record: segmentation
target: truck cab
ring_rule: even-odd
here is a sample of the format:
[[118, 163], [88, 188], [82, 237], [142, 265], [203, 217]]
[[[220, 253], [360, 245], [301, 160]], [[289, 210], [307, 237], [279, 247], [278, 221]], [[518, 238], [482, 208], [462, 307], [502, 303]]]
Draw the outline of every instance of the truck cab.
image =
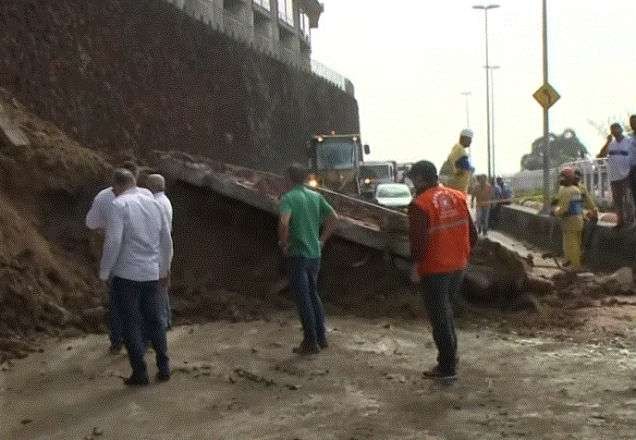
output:
[[364, 154], [369, 154], [370, 150], [368, 145], [362, 145], [358, 134], [330, 134], [313, 136], [308, 145], [308, 152], [311, 175], [309, 182], [310, 186], [321, 186], [345, 194], [360, 195], [359, 178], [360, 164], [363, 160]]
[[395, 183], [397, 176], [397, 165], [395, 161], [376, 161], [374, 162], [367, 162], [360, 164], [359, 181], [359, 185], [361, 189], [361, 195], [366, 198], [373, 199], [375, 194], [376, 189], [379, 184], [390, 183]]

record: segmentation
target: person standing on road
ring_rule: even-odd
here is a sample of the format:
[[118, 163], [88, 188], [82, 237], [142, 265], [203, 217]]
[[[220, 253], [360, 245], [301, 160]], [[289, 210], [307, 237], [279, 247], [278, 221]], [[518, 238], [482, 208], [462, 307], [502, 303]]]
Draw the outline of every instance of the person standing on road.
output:
[[[300, 164], [293, 164], [288, 169], [288, 177], [294, 186], [290, 191], [284, 194], [281, 201], [278, 231], [279, 246], [288, 260], [289, 281], [290, 289], [294, 295], [303, 329], [304, 337], [302, 342], [293, 352], [303, 355], [317, 353], [328, 346], [324, 321], [324, 312], [318, 290], [318, 276], [320, 268], [321, 251], [325, 243], [336, 229], [338, 217], [334, 210], [320, 194], [311, 190], [304, 186], [309, 172]], [[322, 233], [319, 232], [322, 224]]]
[[[165, 194], [165, 187], [166, 189], [165, 178], [159, 174], [152, 174], [147, 177], [146, 184], [156, 200], [158, 201], [166, 218], [170, 232], [172, 232], [173, 216], [173, 208], [171, 202]], [[167, 329], [172, 328], [172, 319], [169, 295], [170, 283], [169, 277], [160, 281], [160, 293], [164, 303], [162, 308], [163, 312], [164, 323]]]
[[161, 315], [161, 307], [162, 303], [159, 292], [160, 280], [166, 280], [170, 269], [173, 251], [173, 246], [168, 224], [159, 204], [154, 198], [148, 197], [137, 190], [135, 177], [130, 171], [123, 169], [116, 169], [113, 174], [113, 190], [116, 196], [106, 225], [104, 245], [99, 274], [100, 279], [110, 284], [114, 308], [122, 319], [124, 334], [124, 340], [133, 374], [123, 382], [127, 385], [147, 385], [149, 381], [144, 356], [146, 350], [145, 337], [149, 338], [155, 351], [158, 370], [156, 377], [158, 381], [165, 381], [170, 379], [169, 359], [167, 353], [166, 331]]
[[554, 215], [561, 219], [561, 226], [563, 237], [563, 249], [567, 263], [573, 270], [577, 270], [581, 268], [582, 247], [582, 234], [584, 223], [584, 216], [583, 210], [584, 202], [582, 194], [577, 182], [576, 174], [574, 169], [570, 167], [566, 167], [561, 170], [560, 179], [560, 187], [559, 192], [556, 197], [556, 207], [554, 211]]
[[486, 236], [489, 228], [489, 219], [491, 211], [491, 207], [494, 201], [494, 196], [493, 187], [488, 183], [488, 179], [486, 175], [479, 175], [477, 178], [477, 184], [472, 192], [472, 198], [471, 202], [474, 208], [475, 200], [476, 202], [477, 232], [481, 235]]
[[630, 136], [631, 146], [631, 168], [629, 178], [630, 187], [632, 195], [634, 208], [636, 209], [636, 114], [631, 115], [629, 121], [632, 132]]
[[469, 212], [465, 196], [462, 192], [439, 185], [437, 171], [434, 165], [426, 160], [415, 163], [409, 173], [418, 194], [409, 208], [409, 238], [413, 263], [411, 274], [411, 281], [416, 284], [423, 295], [438, 352], [437, 366], [423, 374], [427, 377], [451, 381], [456, 380], [457, 358], [457, 338], [454, 321], [454, 314], [451, 302], [453, 297], [457, 295], [461, 287], [471, 250], [477, 241], [477, 233]]
[[458, 190], [466, 194], [468, 191], [473, 170], [469, 160], [469, 156], [467, 151], [471, 144], [474, 134], [472, 130], [468, 129], [464, 129], [460, 134], [459, 142], [453, 147], [449, 155], [444, 168], [450, 171], [450, 176], [448, 181], [445, 186]]
[[505, 183], [502, 177], [497, 177], [496, 181], [501, 191], [501, 197], [500, 204], [503, 205], [510, 205], [512, 202], [512, 195], [513, 197], [512, 191]]
[[597, 157], [607, 157], [607, 168], [612, 194], [613, 203], [617, 212], [617, 222], [616, 227], [620, 228], [624, 226], [625, 211], [625, 197], [628, 186], [632, 160], [632, 140], [624, 137], [622, 126], [618, 123], [613, 123], [610, 127], [611, 135], [608, 136], [607, 142]]
[[[112, 186], [102, 190], [96, 195], [86, 216], [85, 223], [88, 229], [95, 231], [99, 236], [103, 236], [107, 221], [109, 217], [113, 202], [116, 196]], [[123, 332], [121, 320], [112, 306], [113, 303], [112, 290], [109, 294], [109, 322], [108, 322], [110, 342], [110, 352], [113, 354], [119, 353], [123, 347]], [[137, 165], [133, 162], [127, 161], [122, 164], [122, 168], [130, 171], [137, 180], [139, 173]], [[141, 193], [146, 195], [152, 198], [152, 194], [148, 189], [140, 187], [136, 189]], [[97, 241], [102, 242], [99, 238]]]

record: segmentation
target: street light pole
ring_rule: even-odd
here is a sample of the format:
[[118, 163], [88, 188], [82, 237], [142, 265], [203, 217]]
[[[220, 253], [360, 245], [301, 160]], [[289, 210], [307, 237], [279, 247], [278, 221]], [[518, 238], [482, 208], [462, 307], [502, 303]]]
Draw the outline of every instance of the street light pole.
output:
[[[549, 110], [547, 106], [544, 106], [543, 115], [543, 212], [548, 213], [550, 209], [550, 173], [549, 169], [550, 165], [549, 160], [550, 143], [549, 134]], [[543, 0], [543, 57], [543, 83], [548, 85], [548, 31], [547, 8], [547, 0]]]
[[[470, 128], [470, 124], [469, 103], [469, 98], [472, 94], [472, 92], [470, 91], [465, 91], [460, 94], [465, 97], [465, 101], [466, 123], [466, 128]], [[469, 149], [468, 156], [469, 154], [469, 162], [472, 163], [472, 149]]]
[[496, 165], [496, 152], [495, 129], [495, 94], [494, 71], [501, 68], [497, 65], [492, 66], [486, 66], [486, 69], [490, 70], [491, 96], [491, 137], [492, 159], [492, 168], [493, 176], [496, 177], [497, 176]]
[[[489, 70], [486, 68], [486, 96], [487, 118], [487, 142], [488, 178], [492, 177], [491, 164], [491, 135], [490, 106], [490, 77]], [[491, 4], [489, 5], [476, 5], [472, 8], [479, 10], [483, 10], [485, 19], [485, 44], [486, 66], [489, 66], [488, 26], [488, 10], [499, 8], [500, 6], [496, 4]]]
[[461, 93], [465, 98], [465, 102], [466, 122], [466, 128], [470, 128], [470, 124], [469, 103], [469, 98], [472, 94], [473, 93], [469, 91], [465, 91]]

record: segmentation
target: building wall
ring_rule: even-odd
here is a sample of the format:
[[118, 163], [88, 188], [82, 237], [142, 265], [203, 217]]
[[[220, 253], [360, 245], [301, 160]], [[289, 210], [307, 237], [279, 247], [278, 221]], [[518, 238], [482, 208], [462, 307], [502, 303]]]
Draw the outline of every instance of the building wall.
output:
[[316, 0], [292, 0], [293, 10], [291, 14], [294, 23], [289, 23], [279, 16], [278, 3], [286, 0], [165, 0], [194, 18], [233, 38], [253, 46], [271, 56], [296, 67], [307, 71], [311, 70], [311, 40], [309, 35], [302, 30], [301, 11], [305, 2], [312, 2]]
[[312, 134], [334, 130], [341, 132], [359, 132], [358, 109], [355, 99], [324, 79], [275, 60], [191, 17], [162, 0], [60, 0], [44, 3], [38, 0], [0, 1], [0, 86], [10, 89], [26, 105], [43, 117], [51, 120], [88, 146], [113, 151], [131, 150], [141, 156], [153, 150], [175, 149], [267, 170], [280, 171], [290, 160], [304, 160], [305, 142]]

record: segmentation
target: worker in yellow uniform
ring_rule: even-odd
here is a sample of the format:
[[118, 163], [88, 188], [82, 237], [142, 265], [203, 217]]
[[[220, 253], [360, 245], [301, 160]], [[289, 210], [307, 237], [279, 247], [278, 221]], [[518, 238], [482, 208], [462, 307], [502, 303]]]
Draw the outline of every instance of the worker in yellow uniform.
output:
[[598, 209], [585, 184], [581, 182], [582, 174], [579, 169], [575, 169], [575, 183], [578, 187], [581, 192], [584, 208], [588, 211], [587, 216], [589, 218], [594, 219], [598, 217]]
[[469, 129], [464, 129], [460, 134], [459, 142], [453, 147], [444, 167], [445, 174], [449, 174], [446, 186], [467, 194], [470, 183], [473, 170], [474, 170], [469, 161], [468, 149], [472, 143], [473, 131]]
[[583, 197], [580, 189], [576, 182], [575, 169], [568, 167], [561, 170], [560, 177], [560, 189], [555, 200], [556, 204], [554, 211], [554, 215], [561, 219], [561, 226], [563, 237], [563, 248], [566, 260], [570, 263], [572, 269], [576, 270], [581, 268], [582, 243], [582, 234], [584, 222], [583, 209]]

